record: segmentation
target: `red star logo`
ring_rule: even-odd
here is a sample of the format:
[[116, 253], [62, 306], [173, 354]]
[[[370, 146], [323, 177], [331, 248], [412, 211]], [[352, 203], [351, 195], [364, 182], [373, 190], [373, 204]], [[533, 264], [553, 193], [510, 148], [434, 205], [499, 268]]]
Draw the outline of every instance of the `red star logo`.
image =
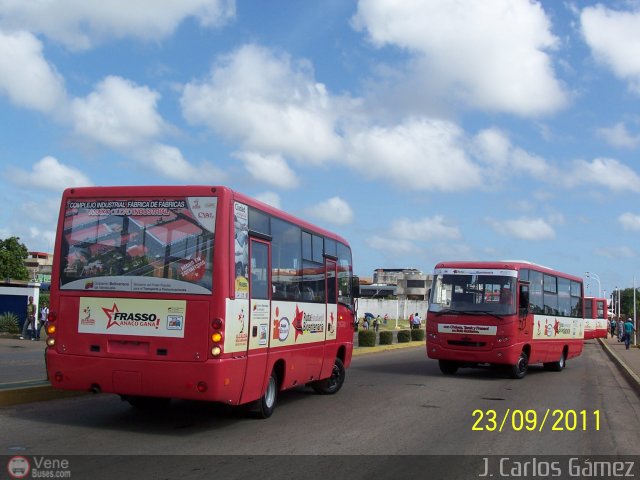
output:
[[299, 310], [298, 305], [296, 305], [296, 314], [292, 324], [294, 326], [295, 332], [295, 340], [297, 341], [298, 336], [302, 334], [303, 334], [302, 322], [304, 313], [303, 311]]
[[115, 320], [112, 320], [112, 316], [114, 312], [119, 312], [119, 310], [115, 302], [114, 301], [113, 308], [109, 309], [102, 307], [102, 309], [108, 318], [107, 330], [108, 329], [114, 325], [119, 326], [119, 322], [118, 324]]

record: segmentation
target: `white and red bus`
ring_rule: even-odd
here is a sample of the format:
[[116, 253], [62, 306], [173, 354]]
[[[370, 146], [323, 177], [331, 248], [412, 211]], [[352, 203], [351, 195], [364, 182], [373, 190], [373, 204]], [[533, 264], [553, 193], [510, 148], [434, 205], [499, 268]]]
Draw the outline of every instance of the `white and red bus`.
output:
[[47, 369], [53, 388], [116, 393], [135, 406], [166, 403], [170, 398], [205, 400], [234, 405], [250, 404], [257, 416], [265, 418], [272, 414], [279, 391], [308, 384], [323, 395], [339, 391], [352, 356], [357, 280], [353, 278], [351, 249], [345, 239], [225, 187], [189, 186], [148, 187], [94, 187], [66, 189], [62, 198], [52, 278], [48, 332]]
[[497, 262], [446, 262], [436, 264], [427, 319], [427, 333], [426, 346], [428, 357], [439, 360], [440, 370], [446, 374], [453, 374], [461, 367], [485, 364], [509, 366], [514, 379], [526, 376], [529, 364], [541, 363], [548, 369], [559, 371], [564, 368], [566, 359], [581, 355], [583, 347], [584, 326], [583, 313], [583, 282], [580, 278], [527, 262]]
[[608, 334], [608, 327], [609, 323], [608, 319], [607, 298], [584, 297], [584, 312], [585, 324], [584, 339], [607, 338]]

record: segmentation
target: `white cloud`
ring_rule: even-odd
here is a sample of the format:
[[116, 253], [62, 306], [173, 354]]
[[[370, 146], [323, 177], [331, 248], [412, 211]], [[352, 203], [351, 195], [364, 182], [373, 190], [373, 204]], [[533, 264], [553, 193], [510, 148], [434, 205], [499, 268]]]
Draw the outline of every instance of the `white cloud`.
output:
[[464, 139], [462, 130], [451, 122], [427, 119], [409, 119], [405, 123], [390, 127], [374, 127], [351, 133], [348, 137], [346, 159], [349, 164], [368, 178], [387, 179], [399, 186], [419, 190], [431, 190], [452, 191], [480, 186], [482, 182], [480, 169], [470, 161], [461, 145]]
[[600, 4], [583, 9], [580, 17], [582, 32], [586, 42], [590, 47], [595, 58], [611, 69], [616, 76], [630, 82], [630, 87], [640, 94], [640, 11], [617, 11]]
[[640, 231], [640, 216], [629, 212], [625, 212], [618, 217], [618, 220], [622, 226], [625, 230]]
[[537, 2], [498, 0], [490, 2], [431, 0], [427, 2], [383, 0], [360, 0], [352, 24], [358, 31], [366, 30], [373, 44], [380, 47], [387, 45], [399, 46], [413, 53], [419, 66], [414, 73], [422, 76], [422, 84], [425, 89], [444, 85], [448, 96], [462, 100], [475, 107], [492, 111], [503, 111], [525, 116], [551, 113], [566, 105], [566, 96], [554, 73], [548, 51], [554, 49], [559, 42], [551, 32], [551, 25], [541, 5]]
[[209, 78], [201, 82], [193, 82], [185, 85], [181, 101], [184, 116], [193, 124], [204, 124], [214, 131], [240, 141], [246, 150], [282, 154], [291, 159], [319, 164], [329, 159], [338, 157], [341, 146], [341, 138], [335, 133], [335, 123], [339, 115], [340, 101], [330, 96], [323, 84], [315, 82], [310, 64], [305, 61], [293, 62], [288, 55], [276, 53], [256, 45], [246, 45], [229, 55], [222, 57], [213, 67]]
[[366, 242], [371, 248], [384, 252], [393, 256], [407, 254], [417, 254], [421, 251], [414, 243], [408, 240], [390, 238], [377, 235], [367, 237]]
[[26, 171], [14, 168], [11, 168], [6, 178], [11, 180], [15, 184], [25, 187], [42, 189], [61, 192], [66, 188], [72, 187], [89, 186], [94, 184], [86, 175], [76, 168], [70, 167], [61, 163], [55, 158], [50, 156], [46, 156], [34, 164], [31, 171]]
[[438, 215], [429, 218], [427, 217], [418, 220], [414, 220], [407, 218], [401, 218], [393, 222], [391, 229], [394, 237], [408, 240], [419, 241], [430, 240], [434, 239], [439, 240], [444, 240], [446, 239], [453, 240], [462, 238], [458, 227], [448, 224], [442, 215]]
[[285, 159], [281, 156], [276, 154], [266, 155], [254, 152], [239, 152], [233, 155], [243, 161], [245, 165], [245, 169], [249, 172], [251, 176], [259, 182], [286, 189], [298, 187], [299, 181], [294, 171], [288, 165]]
[[226, 179], [226, 174], [210, 163], [205, 162], [198, 166], [194, 166], [185, 159], [179, 149], [175, 147], [158, 143], [139, 149], [133, 154], [139, 162], [150, 167], [159, 174], [180, 181], [187, 182], [210, 183], [219, 183]]
[[180, 22], [190, 17], [196, 18], [202, 26], [213, 27], [221, 25], [235, 16], [235, 0], [229, 0], [140, 0], [132, 1], [122, 0], [112, 0], [100, 2], [81, 0], [52, 0], [35, 2], [20, 0], [0, 0], [0, 27], [26, 29], [42, 34], [63, 44], [73, 50], [82, 50], [90, 48], [103, 41], [127, 37], [133, 37], [151, 41], [161, 40], [175, 31]]
[[603, 257], [616, 260], [627, 259], [636, 257], [636, 252], [630, 248], [626, 246], [613, 246], [611, 247], [602, 247], [595, 250], [596, 254]]
[[522, 217], [518, 219], [498, 221], [496, 220], [489, 220], [489, 222], [497, 233], [525, 240], [535, 241], [551, 239], [555, 238], [555, 231], [544, 219], [539, 218]]
[[52, 112], [66, 101], [66, 93], [63, 79], [53, 66], [46, 61], [43, 55], [41, 42], [30, 33], [22, 31], [9, 33], [0, 30], [0, 93], [4, 93], [16, 105], [47, 113]]
[[640, 176], [633, 170], [625, 165], [614, 159], [604, 158], [598, 158], [589, 162], [582, 160], [576, 160], [573, 165], [573, 170], [566, 175], [566, 183], [570, 186], [574, 186], [582, 184], [590, 184], [599, 185], [610, 189], [614, 191], [632, 191], [636, 192], [640, 191]]
[[551, 169], [545, 159], [536, 155], [530, 153], [518, 147], [513, 146], [507, 134], [502, 130], [495, 128], [489, 128], [479, 132], [473, 139], [471, 149], [476, 156], [491, 169], [490, 177], [504, 176], [514, 172], [524, 173], [539, 179], [543, 179], [547, 178]]
[[76, 132], [92, 140], [114, 149], [125, 149], [142, 144], [159, 135], [165, 128], [164, 122], [156, 110], [159, 94], [144, 86], [137, 86], [132, 82], [121, 77], [109, 76], [100, 82], [92, 93], [86, 97], [74, 99], [71, 108]]
[[338, 225], [345, 225], [351, 223], [353, 220], [354, 215], [353, 211], [347, 202], [339, 197], [335, 196], [308, 209], [310, 215], [331, 224]]
[[603, 138], [611, 145], [615, 147], [632, 149], [636, 147], [640, 144], [640, 135], [634, 135], [630, 133], [624, 123], [620, 122], [610, 127], [605, 127], [598, 129], [598, 134]]
[[280, 197], [277, 193], [268, 191], [262, 193], [255, 196], [256, 199], [273, 207], [280, 209], [281, 207], [281, 201]]

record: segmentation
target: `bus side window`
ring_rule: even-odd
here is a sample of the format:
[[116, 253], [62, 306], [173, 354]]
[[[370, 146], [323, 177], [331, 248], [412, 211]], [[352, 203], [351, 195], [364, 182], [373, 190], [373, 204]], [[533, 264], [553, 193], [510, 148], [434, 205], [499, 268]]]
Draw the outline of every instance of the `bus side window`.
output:
[[521, 315], [527, 315], [529, 312], [529, 289], [528, 285], [521, 284], [519, 288], [519, 311]]

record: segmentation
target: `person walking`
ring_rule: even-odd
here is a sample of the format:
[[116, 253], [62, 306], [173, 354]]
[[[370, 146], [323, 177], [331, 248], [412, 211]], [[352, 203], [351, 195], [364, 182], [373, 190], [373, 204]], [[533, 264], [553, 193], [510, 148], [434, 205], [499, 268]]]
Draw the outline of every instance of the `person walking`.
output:
[[617, 330], [618, 342], [620, 342], [624, 341], [624, 320], [620, 317], [617, 324]]
[[612, 318], [610, 322], [610, 330], [611, 338], [615, 337], [616, 323], [615, 319]]
[[630, 348], [631, 336], [635, 329], [631, 318], [627, 318], [626, 322], [624, 322], [624, 336], [625, 348], [628, 349]]
[[379, 331], [379, 328], [381, 321], [380, 315], [378, 315], [373, 321], [373, 323], [374, 331], [377, 332]]
[[419, 329], [421, 325], [421, 318], [417, 312], [416, 312], [414, 316], [413, 317], [413, 329]]
[[40, 317], [35, 330], [36, 334], [35, 336], [36, 340], [40, 340], [41, 332], [41, 331], [44, 326], [46, 330], [46, 327], [49, 310], [47, 306], [45, 304], [40, 310]]
[[27, 337], [27, 332], [31, 331], [30, 336], [31, 340], [35, 340], [35, 328], [36, 310], [36, 306], [33, 302], [34, 300], [32, 296], [28, 296], [28, 302], [26, 312], [26, 318], [22, 330], [22, 334], [19, 338], [23, 340]]

